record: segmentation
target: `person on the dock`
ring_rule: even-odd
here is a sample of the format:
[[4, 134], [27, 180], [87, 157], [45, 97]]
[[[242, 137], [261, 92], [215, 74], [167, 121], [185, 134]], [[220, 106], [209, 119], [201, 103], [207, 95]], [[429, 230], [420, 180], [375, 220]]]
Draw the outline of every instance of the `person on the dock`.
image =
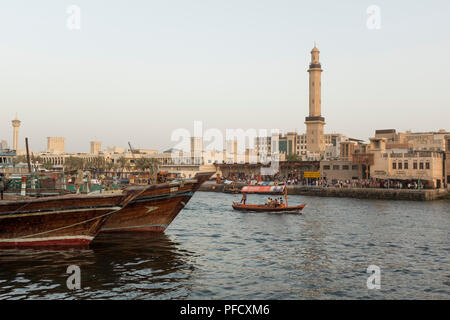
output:
[[0, 195], [1, 193], [0, 199], [3, 200], [4, 198], [3, 194], [6, 189], [6, 184], [7, 186], [6, 180], [3, 173], [0, 173]]

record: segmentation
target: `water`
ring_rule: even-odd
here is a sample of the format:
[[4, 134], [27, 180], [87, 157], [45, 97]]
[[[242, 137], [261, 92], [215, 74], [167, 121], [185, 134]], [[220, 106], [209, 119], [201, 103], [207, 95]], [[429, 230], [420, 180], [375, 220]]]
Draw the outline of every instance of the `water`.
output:
[[[231, 201], [240, 199], [240, 195], [198, 192], [164, 234], [102, 234], [93, 241], [89, 248], [64, 250], [0, 249], [0, 299], [316, 299], [450, 299], [450, 201], [421, 202], [368, 200], [289, 196], [289, 204], [308, 203], [302, 215], [255, 213], [241, 213], [231, 209]], [[81, 270], [81, 290], [68, 290], [66, 284], [67, 277], [66, 270], [69, 265], [78, 265]], [[370, 274], [366, 272], [369, 265], [378, 265], [381, 270], [381, 290], [368, 290], [366, 282]], [[263, 202], [266, 196], [251, 195], [248, 202]]]

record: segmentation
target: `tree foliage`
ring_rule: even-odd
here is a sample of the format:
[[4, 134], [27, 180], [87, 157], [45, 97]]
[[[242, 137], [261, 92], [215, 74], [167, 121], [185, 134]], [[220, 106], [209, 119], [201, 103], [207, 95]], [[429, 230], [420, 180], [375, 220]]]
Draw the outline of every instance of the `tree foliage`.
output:
[[296, 154], [289, 154], [286, 158], [287, 161], [301, 161], [301, 158]]

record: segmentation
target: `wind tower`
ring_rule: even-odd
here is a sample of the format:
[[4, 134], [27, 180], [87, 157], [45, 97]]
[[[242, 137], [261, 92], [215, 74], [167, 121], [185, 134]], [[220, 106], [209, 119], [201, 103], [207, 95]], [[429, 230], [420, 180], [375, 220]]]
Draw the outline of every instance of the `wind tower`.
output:
[[319, 51], [315, 44], [311, 52], [311, 62], [308, 70], [309, 74], [309, 116], [305, 118], [306, 130], [307, 145], [306, 147], [308, 152], [323, 154], [325, 150], [324, 129], [325, 119], [321, 114], [321, 76], [322, 70], [319, 58]]

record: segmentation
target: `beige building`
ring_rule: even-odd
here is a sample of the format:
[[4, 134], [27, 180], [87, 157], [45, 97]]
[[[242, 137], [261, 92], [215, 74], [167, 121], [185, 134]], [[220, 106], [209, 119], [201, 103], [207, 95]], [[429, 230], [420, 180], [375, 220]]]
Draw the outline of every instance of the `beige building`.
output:
[[386, 149], [388, 138], [371, 138], [370, 151], [374, 158], [374, 163], [370, 167], [370, 177], [373, 178], [387, 180], [396, 180], [406, 182], [420, 182], [425, 188], [444, 188], [443, 174], [444, 166], [444, 153], [435, 151], [417, 151], [409, 149]]
[[61, 154], [65, 153], [65, 137], [47, 137], [47, 148], [46, 152], [53, 154]]
[[445, 136], [449, 134], [446, 130], [442, 129], [436, 132], [415, 132], [407, 131], [403, 133], [399, 132], [397, 133], [395, 129], [385, 129], [381, 130], [375, 130], [375, 138], [386, 138], [386, 145], [388, 149], [403, 148], [409, 148], [418, 151], [445, 151]]
[[97, 155], [101, 152], [102, 144], [100, 141], [91, 141], [90, 144], [90, 153], [93, 154]]
[[[280, 157], [285, 158], [294, 154], [304, 161], [309, 160], [315, 156], [307, 150], [307, 134], [301, 134], [294, 132], [288, 132], [285, 134], [279, 134], [279, 151]], [[325, 148], [322, 155], [318, 154], [317, 156], [326, 159], [338, 159], [340, 156], [340, 145], [342, 141], [346, 141], [350, 139], [339, 133], [333, 133], [331, 134], [324, 134]], [[257, 137], [255, 141], [256, 146], [256, 150], [259, 150], [261, 155], [265, 151], [270, 158], [272, 152], [271, 137]]]
[[104, 153], [113, 154], [121, 154], [125, 152], [125, 148], [123, 147], [114, 146], [110, 146], [105, 148]]
[[445, 175], [446, 185], [449, 190], [450, 190], [450, 135], [446, 135], [445, 138]]
[[330, 183], [341, 180], [342, 181], [350, 180], [359, 178], [358, 166], [353, 164], [352, 161], [344, 160], [321, 160], [320, 163], [320, 175], [322, 178], [326, 178], [327, 182]]
[[154, 149], [144, 149], [141, 148], [137, 149], [133, 149], [133, 151], [134, 153], [150, 155], [154, 155], [158, 153], [158, 150]]
[[445, 151], [445, 136], [450, 133], [443, 129], [436, 132], [424, 132], [420, 133], [406, 132], [404, 135], [405, 142], [411, 145], [414, 150], [433, 151]]
[[309, 74], [309, 116], [305, 118], [307, 142], [307, 151], [313, 154], [320, 155], [324, 153], [325, 149], [324, 129], [325, 121], [321, 114], [321, 76], [322, 70], [319, 58], [319, 51], [315, 45], [311, 52], [311, 62], [308, 70]]

